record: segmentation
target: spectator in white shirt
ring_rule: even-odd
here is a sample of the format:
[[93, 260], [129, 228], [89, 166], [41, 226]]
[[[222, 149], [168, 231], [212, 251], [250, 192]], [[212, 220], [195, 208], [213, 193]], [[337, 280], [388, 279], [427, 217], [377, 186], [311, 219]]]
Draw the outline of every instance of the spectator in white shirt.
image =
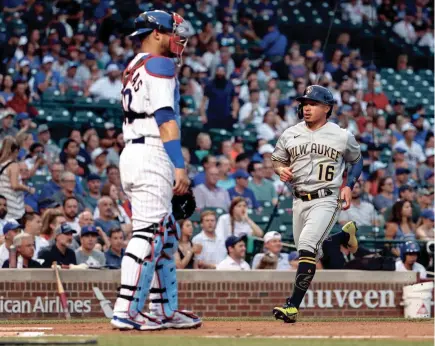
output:
[[363, 20], [364, 10], [360, 2], [360, 0], [351, 0], [350, 3], [344, 4], [343, 7], [343, 19], [348, 20], [354, 25], [361, 25]]
[[89, 90], [90, 94], [98, 99], [111, 99], [120, 100], [121, 98], [122, 83], [119, 78], [120, 72], [119, 67], [115, 64], [111, 64], [106, 68], [107, 76], [100, 78], [92, 84]]
[[265, 110], [264, 108], [260, 106], [259, 102], [260, 96], [260, 89], [250, 89], [250, 100], [241, 107], [239, 113], [239, 122], [245, 125], [249, 124], [260, 125], [263, 121]]
[[237, 271], [242, 270], [249, 270], [251, 269], [248, 263], [244, 260], [246, 253], [246, 244], [245, 246], [246, 236], [244, 235], [239, 237], [232, 235], [226, 239], [225, 244], [228, 254], [226, 258], [221, 262], [217, 265], [216, 270], [233, 270]]
[[207, 69], [210, 69], [212, 65], [213, 64], [217, 65], [220, 60], [220, 56], [219, 45], [217, 41], [213, 40], [208, 43], [208, 48], [207, 50], [202, 57], [202, 59]]
[[263, 232], [259, 226], [248, 216], [247, 209], [247, 205], [246, 200], [242, 197], [235, 197], [232, 201], [229, 209], [229, 213], [221, 216], [218, 221], [216, 228], [216, 234], [217, 236], [225, 239], [232, 235], [240, 236], [244, 234], [248, 236], [252, 236], [263, 237]]
[[393, 26], [393, 30], [396, 34], [404, 39], [406, 43], [411, 44], [415, 42], [417, 38], [417, 36], [414, 28], [411, 22], [413, 17], [412, 18], [412, 13], [411, 13], [407, 11], [407, 12], [403, 20], [398, 22]]
[[63, 202], [63, 211], [66, 221], [66, 222], [72, 229], [76, 231], [77, 234], [79, 234], [81, 230], [81, 228], [78, 222], [78, 202], [76, 198], [72, 196], [73, 197], [67, 197]]
[[9, 250], [13, 242], [14, 237], [18, 234], [21, 228], [21, 226], [15, 221], [10, 221], [12, 222], [7, 222], [3, 228], [4, 239], [4, 243], [0, 246], [0, 268], [2, 267], [4, 262], [9, 259]]
[[339, 224], [344, 225], [350, 221], [354, 221], [359, 226], [379, 226], [379, 218], [376, 212], [374, 207], [371, 203], [360, 200], [363, 193], [360, 182], [356, 182], [354, 187], [352, 191], [352, 199], [350, 208], [347, 210], [342, 210], [339, 217]]
[[215, 232], [216, 226], [216, 214], [214, 211], [208, 210], [201, 213], [200, 220], [202, 231], [192, 239], [192, 244], [198, 244], [202, 246], [202, 252], [197, 256], [199, 268], [202, 269], [216, 269], [216, 267], [226, 256], [225, 240], [221, 237], [218, 237]]
[[252, 269], [262, 269], [259, 266], [263, 258], [268, 254], [274, 255], [277, 260], [277, 266], [273, 269], [282, 270], [286, 270], [293, 269], [289, 262], [288, 258], [288, 254], [284, 253], [281, 253], [282, 245], [281, 238], [282, 240], [281, 233], [274, 231], [268, 231], [264, 236], [264, 247], [265, 253], [260, 253], [256, 254], [253, 260], [252, 265]]
[[401, 259], [396, 262], [396, 271], [412, 271], [420, 273], [420, 279], [424, 279], [428, 276], [426, 270], [423, 265], [417, 262], [418, 256], [420, 252], [420, 247], [417, 242], [413, 241], [408, 241], [402, 245], [400, 253]]
[[434, 48], [434, 36], [432, 28], [429, 26], [428, 26], [425, 33], [423, 34], [421, 38], [418, 42], [418, 45], [424, 47], [426, 46], [433, 50]]
[[264, 113], [264, 119], [262, 123], [257, 126], [257, 137], [269, 141], [276, 139], [279, 137], [280, 132], [277, 126], [279, 116], [272, 110], [269, 110]]
[[416, 133], [416, 128], [411, 123], [407, 123], [402, 127], [402, 131], [404, 135], [404, 139], [400, 140], [394, 145], [393, 149], [401, 148], [406, 150], [406, 158], [409, 164], [413, 166], [413, 167], [417, 167], [419, 163], [425, 162], [426, 160], [422, 147], [416, 142], [414, 140]]

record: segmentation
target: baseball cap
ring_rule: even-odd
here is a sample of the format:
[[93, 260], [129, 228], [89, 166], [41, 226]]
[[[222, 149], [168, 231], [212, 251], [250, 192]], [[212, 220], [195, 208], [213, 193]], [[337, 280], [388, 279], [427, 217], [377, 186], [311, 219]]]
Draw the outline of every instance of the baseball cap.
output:
[[43, 198], [45, 199], [38, 200], [38, 205], [40, 210], [43, 209], [47, 209], [58, 208], [60, 205], [60, 203], [55, 200], [51, 198]]
[[427, 180], [434, 176], [434, 171], [430, 170], [427, 170], [424, 175], [424, 180]]
[[67, 68], [69, 69], [73, 68], [77, 68], [78, 67], [78, 63], [73, 61], [71, 61], [67, 64]]
[[49, 129], [47, 125], [46, 124], [42, 124], [38, 126], [37, 130], [38, 134], [40, 134], [44, 132], [49, 131]]
[[7, 109], [5, 109], [0, 112], [0, 120], [1, 120], [9, 116], [10, 116], [14, 117], [15, 115], [15, 111], [13, 109], [9, 108]]
[[430, 219], [428, 220], [434, 221], [434, 211], [431, 209], [426, 209], [422, 211], [421, 216], [423, 218]]
[[234, 138], [234, 142], [237, 143], [243, 143], [243, 138], [241, 136], [237, 136]]
[[401, 186], [398, 191], [399, 191], [399, 196], [402, 192], [407, 191], [412, 191], [412, 189], [410, 185], [404, 184], [406, 185]]
[[98, 174], [92, 173], [88, 175], [87, 179], [88, 183], [90, 181], [97, 180], [101, 180], [101, 178]]
[[48, 55], [49, 56], [44, 56], [42, 62], [42, 64], [52, 63], [54, 62], [54, 58], [53, 57]]
[[91, 225], [87, 225], [89, 226], [84, 226], [81, 228], [81, 232], [80, 235], [83, 236], [90, 234], [93, 234], [98, 236], [98, 232], [95, 226]]
[[370, 167], [370, 172], [375, 172], [381, 169], [385, 169], [388, 165], [380, 161], [375, 161]]
[[29, 116], [28, 113], [22, 112], [20, 113], [18, 113], [15, 119], [18, 122], [22, 120], [26, 120], [31, 118]]
[[28, 66], [30, 65], [30, 61], [27, 59], [23, 59], [19, 62], [19, 66], [22, 67]]
[[96, 60], [96, 58], [94, 54], [90, 52], [87, 52], [86, 55], [86, 59], [89, 60]]
[[412, 121], [414, 122], [421, 118], [421, 115], [418, 113], [414, 113], [411, 118]]
[[274, 150], [274, 149], [272, 145], [268, 143], [266, 143], [261, 146], [258, 151], [260, 155], [263, 155], [267, 153], [272, 154]]
[[94, 149], [91, 154], [91, 158], [93, 161], [99, 156], [103, 154], [106, 154], [107, 156], [107, 151], [99, 147], [99, 148]]
[[235, 179], [239, 178], [248, 179], [250, 176], [247, 172], [241, 169], [237, 170], [233, 175], [234, 180]]
[[111, 122], [105, 122], [104, 124], [104, 128], [107, 130], [114, 129], [115, 127], [115, 125]]
[[406, 174], [410, 174], [411, 172], [408, 168], [400, 167], [398, 169], [397, 167], [395, 174], [396, 172], [396, 175]]
[[76, 231], [68, 224], [66, 223], [59, 225], [55, 232], [55, 235], [64, 234], [69, 234], [76, 233]]
[[119, 69], [118, 65], [114, 64], [109, 64], [107, 67], [106, 72], [120, 71], [119, 70]]
[[243, 234], [239, 236], [240, 237], [233, 235], [230, 236], [226, 239], [225, 244], [226, 248], [236, 245], [238, 242], [242, 241], [246, 241], [247, 237], [246, 234]]
[[416, 128], [410, 123], [405, 123], [407, 124], [403, 125], [402, 130], [402, 132], [411, 131], [416, 131]]
[[395, 149], [395, 152], [398, 153], [404, 154], [408, 151], [406, 149], [399, 147]]
[[13, 230], [17, 230], [21, 228], [20, 224], [14, 221], [10, 221], [5, 224], [3, 228], [3, 234], [6, 235], [9, 231]]
[[271, 240], [276, 239], [281, 240], [282, 238], [280, 233], [275, 231], [270, 231], [266, 233], [263, 238], [265, 243], [269, 242]]

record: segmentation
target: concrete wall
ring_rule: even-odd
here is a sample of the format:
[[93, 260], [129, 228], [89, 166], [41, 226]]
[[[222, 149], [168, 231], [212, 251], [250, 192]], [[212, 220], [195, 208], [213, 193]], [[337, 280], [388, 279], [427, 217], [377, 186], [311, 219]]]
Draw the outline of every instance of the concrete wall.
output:
[[[295, 272], [279, 271], [227, 272], [209, 270], [195, 271], [181, 269], [178, 273], [180, 308], [192, 310], [202, 316], [240, 317], [245, 316], [271, 316], [271, 309], [277, 305], [281, 305], [292, 290]], [[410, 272], [322, 271], [318, 271], [304, 302], [303, 316], [383, 316], [398, 317], [403, 316], [403, 309], [400, 305], [403, 286], [417, 282], [416, 273]], [[8, 269], [0, 271], [0, 319], [27, 318], [63, 318], [53, 270], [18, 270]], [[69, 301], [72, 317], [104, 317], [100, 303], [94, 294], [94, 287], [99, 288], [106, 299], [113, 304], [116, 297], [116, 292], [120, 279], [120, 271], [99, 270], [77, 271], [62, 270], [61, 276]]]

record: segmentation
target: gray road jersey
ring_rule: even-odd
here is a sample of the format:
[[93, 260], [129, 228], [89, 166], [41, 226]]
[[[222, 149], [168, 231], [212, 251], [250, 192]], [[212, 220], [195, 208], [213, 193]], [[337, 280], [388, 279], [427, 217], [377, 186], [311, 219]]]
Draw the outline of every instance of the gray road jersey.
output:
[[346, 130], [331, 122], [327, 122], [324, 126], [314, 131], [310, 130], [303, 121], [296, 125], [288, 128], [279, 138], [272, 156], [272, 160], [280, 161], [289, 165], [293, 173], [293, 179], [291, 183], [293, 187], [296, 191], [313, 191], [324, 188], [330, 188], [332, 189], [341, 187], [346, 163], [355, 163], [360, 159], [361, 155], [360, 147], [353, 135]]

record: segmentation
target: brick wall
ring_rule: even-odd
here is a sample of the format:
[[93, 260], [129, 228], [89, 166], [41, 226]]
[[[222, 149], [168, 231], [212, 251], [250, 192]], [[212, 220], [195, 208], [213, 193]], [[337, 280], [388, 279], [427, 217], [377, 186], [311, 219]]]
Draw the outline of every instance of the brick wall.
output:
[[[262, 272], [243, 273], [217, 272], [204, 271], [200, 272], [179, 273], [179, 299], [181, 308], [192, 310], [204, 317], [242, 317], [271, 316], [271, 310], [274, 306], [282, 304], [293, 287], [294, 274], [273, 272], [266, 275]], [[304, 316], [340, 317], [379, 316], [398, 317], [403, 316], [403, 309], [400, 305], [403, 286], [415, 282], [416, 276], [399, 276], [397, 281], [387, 277], [393, 273], [387, 273], [383, 281], [377, 279], [370, 283], [362, 271], [362, 277], [352, 274], [350, 278], [337, 273], [332, 276], [319, 273], [315, 276], [320, 276], [312, 285], [305, 301], [305, 306], [302, 310]], [[63, 318], [57, 295], [57, 289], [53, 273], [47, 270], [38, 281], [39, 276], [33, 272], [28, 280], [19, 278], [20, 271], [15, 271], [14, 275], [2, 275], [3, 281], [0, 281], [0, 319], [29, 318]], [[98, 287], [106, 298], [114, 303], [116, 296], [116, 289], [119, 284], [119, 273], [111, 272], [107, 274], [101, 271], [80, 273], [62, 271], [64, 287], [71, 305], [73, 317], [105, 317], [93, 291], [93, 287]], [[337, 280], [333, 279], [336, 274]]]

